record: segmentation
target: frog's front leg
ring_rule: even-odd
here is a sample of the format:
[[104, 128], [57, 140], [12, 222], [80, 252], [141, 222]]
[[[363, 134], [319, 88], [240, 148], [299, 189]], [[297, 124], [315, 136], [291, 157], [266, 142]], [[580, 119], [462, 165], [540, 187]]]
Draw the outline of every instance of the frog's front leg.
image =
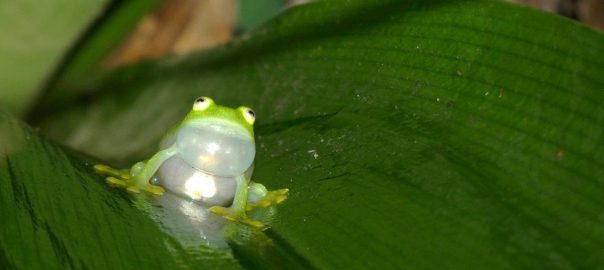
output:
[[130, 178], [126, 180], [126, 185], [128, 190], [134, 192], [139, 192], [140, 189], [159, 195], [163, 194], [164, 190], [162, 187], [150, 184], [149, 181], [165, 161], [173, 156], [177, 153], [176, 145], [172, 145], [172, 146], [156, 153], [148, 160], [143, 162], [139, 162], [132, 166], [130, 173]]
[[214, 206], [209, 209], [212, 213], [222, 216], [227, 219], [233, 221], [238, 222], [252, 226], [258, 228], [264, 227], [264, 224], [260, 221], [249, 219], [246, 214], [246, 207], [248, 196], [248, 184], [249, 180], [244, 177], [246, 176], [242, 175], [236, 178], [236, 182], [237, 186], [233, 202], [231, 206], [229, 207]]
[[162, 187], [150, 184], [149, 181], [162, 164], [168, 159], [176, 154], [176, 146], [172, 146], [160, 151], [154, 155], [147, 161], [138, 162], [131, 167], [130, 171], [115, 169], [103, 164], [98, 164], [93, 167], [97, 172], [108, 176], [105, 180], [110, 184], [125, 187], [132, 192], [140, 192], [141, 189], [157, 195], [163, 194], [164, 190]]
[[283, 189], [268, 191], [265, 186], [259, 183], [254, 182], [250, 182], [249, 185], [248, 198], [248, 202], [246, 208], [247, 211], [250, 211], [258, 207], [264, 208], [269, 206], [278, 204], [284, 201], [287, 197], [289, 189]]

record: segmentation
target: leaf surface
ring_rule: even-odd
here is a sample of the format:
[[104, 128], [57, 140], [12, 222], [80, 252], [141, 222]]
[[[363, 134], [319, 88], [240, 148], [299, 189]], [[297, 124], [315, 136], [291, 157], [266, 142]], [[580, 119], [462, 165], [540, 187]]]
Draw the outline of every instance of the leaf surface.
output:
[[37, 122], [49, 136], [74, 148], [115, 164], [126, 166], [153, 153], [162, 134], [188, 111], [195, 96], [212, 96], [218, 103], [231, 106], [246, 105], [257, 110], [257, 158], [254, 178], [272, 189], [287, 187], [292, 191], [287, 203], [279, 206], [270, 231], [263, 234], [272, 244], [273, 255], [282, 252], [289, 256], [268, 256], [255, 248], [265, 242], [253, 241], [232, 247], [243, 267], [279, 265], [279, 258], [289, 258], [302, 268], [529, 269], [599, 268], [604, 261], [604, 139], [604, 91], [604, 36], [572, 21], [525, 8], [496, 1], [329, 1], [296, 8], [240, 40], [209, 52], [137, 65], [98, 77], [94, 89], [100, 93], [96, 101], [38, 117]]

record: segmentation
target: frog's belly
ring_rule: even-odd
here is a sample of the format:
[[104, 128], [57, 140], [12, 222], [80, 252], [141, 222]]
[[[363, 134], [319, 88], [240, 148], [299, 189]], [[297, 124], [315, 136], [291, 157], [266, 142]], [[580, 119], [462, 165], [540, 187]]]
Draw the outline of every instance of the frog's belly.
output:
[[184, 160], [177, 155], [165, 161], [156, 174], [157, 178], [158, 184], [162, 185], [165, 189], [184, 197], [192, 199], [212, 206], [217, 205], [229, 206], [232, 203], [236, 189], [236, 180], [232, 177], [220, 177], [208, 174], [188, 165]]

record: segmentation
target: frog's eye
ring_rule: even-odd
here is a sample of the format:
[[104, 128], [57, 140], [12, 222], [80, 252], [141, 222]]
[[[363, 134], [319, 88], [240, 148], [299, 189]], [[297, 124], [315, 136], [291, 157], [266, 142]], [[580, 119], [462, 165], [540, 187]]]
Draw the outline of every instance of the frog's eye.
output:
[[251, 109], [249, 108], [245, 108], [245, 106], [242, 110], [243, 115], [245, 119], [249, 124], [253, 124], [255, 121], [256, 116], [255, 112]]
[[209, 107], [213, 101], [212, 100], [211, 98], [205, 97], [198, 97], [195, 101], [193, 106], [193, 110], [200, 111], [198, 110], [203, 110]]

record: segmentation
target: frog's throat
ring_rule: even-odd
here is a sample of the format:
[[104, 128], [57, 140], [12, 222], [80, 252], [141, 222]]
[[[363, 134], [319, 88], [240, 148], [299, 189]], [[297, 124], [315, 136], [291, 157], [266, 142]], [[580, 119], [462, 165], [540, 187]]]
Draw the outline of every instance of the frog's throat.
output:
[[[194, 169], [213, 176], [222, 177], [232, 177], [244, 173], [247, 168], [253, 163], [255, 152], [253, 137], [241, 125], [235, 124], [229, 121], [223, 121], [219, 119], [209, 120], [198, 120], [188, 121], [181, 126], [179, 130], [178, 137], [176, 142], [179, 148], [179, 154], [185, 162]], [[236, 158], [231, 165], [224, 165], [225, 158]], [[219, 151], [223, 146], [232, 147], [231, 152], [225, 152]], [[206, 148], [214, 144], [216, 149]]]

